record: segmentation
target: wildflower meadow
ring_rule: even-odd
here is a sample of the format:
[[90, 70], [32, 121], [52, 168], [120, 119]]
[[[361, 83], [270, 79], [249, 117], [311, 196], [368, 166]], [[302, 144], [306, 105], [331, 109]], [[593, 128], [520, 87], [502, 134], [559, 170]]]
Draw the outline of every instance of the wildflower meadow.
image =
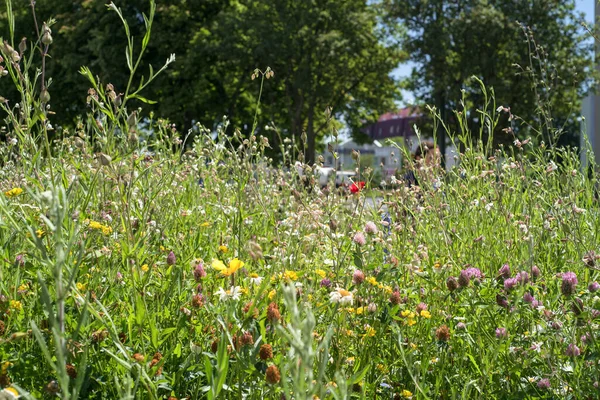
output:
[[[489, 139], [511, 110], [497, 106], [482, 84], [487, 101], [480, 132], [446, 132], [459, 149], [452, 169], [412, 161], [405, 147], [397, 148], [418, 179], [418, 185], [409, 185], [400, 177], [379, 183], [370, 168], [360, 169], [353, 189], [319, 184], [320, 161], [309, 165], [303, 160], [304, 142], [282, 140], [279, 148], [262, 135], [257, 119], [249, 136], [230, 128], [226, 117], [215, 132], [199, 125], [184, 133], [167, 121], [128, 107], [129, 101], [142, 98], [143, 88], [174, 61], [174, 55], [141, 82], [138, 67], [152, 27], [152, 13], [147, 17], [148, 37], [129, 41], [130, 87], [120, 89], [98, 79], [88, 67], [80, 72], [89, 81], [88, 112], [71, 132], [54, 133], [49, 86], [37, 91], [33, 82], [45, 80], [43, 64], [52, 45], [51, 26], [44, 24], [31, 48], [14, 49], [7, 41], [0, 48], [4, 79], [12, 79], [21, 97], [0, 103], [4, 115], [0, 159], [0, 399], [204, 399], [590, 399], [600, 397], [600, 335], [600, 221], [598, 177], [594, 165], [582, 166], [579, 153], [588, 149], [559, 148], [539, 140], [516, 141], [494, 148]], [[257, 93], [274, 71], [256, 71]]]

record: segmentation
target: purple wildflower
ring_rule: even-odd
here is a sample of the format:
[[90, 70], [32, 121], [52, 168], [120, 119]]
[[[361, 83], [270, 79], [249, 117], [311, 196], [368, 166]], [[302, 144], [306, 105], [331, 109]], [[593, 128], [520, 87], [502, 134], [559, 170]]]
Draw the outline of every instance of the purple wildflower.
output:
[[580, 350], [575, 344], [571, 343], [571, 345], [570, 343], [565, 351], [565, 355], [566, 355], [569, 357], [576, 357], [580, 355]]
[[506, 279], [510, 278], [511, 274], [510, 267], [508, 264], [504, 264], [500, 269], [498, 273], [499, 273], [499, 276], [505, 279]]
[[577, 277], [575, 273], [569, 271], [562, 274], [562, 278], [561, 291], [564, 296], [569, 296], [575, 293], [575, 289], [578, 282]]
[[600, 289], [600, 285], [598, 282], [594, 281], [595, 282], [591, 282], [588, 286], [588, 290], [592, 293], [593, 293], [599, 290]]
[[496, 336], [498, 339], [502, 339], [508, 337], [508, 333], [506, 328], [500, 327], [498, 328], [496, 328], [495, 332]]
[[524, 271], [518, 272], [515, 278], [519, 284], [524, 285], [528, 283], [529, 281], [529, 275], [527, 272]]
[[328, 278], [325, 278], [321, 280], [320, 285], [322, 287], [328, 288], [330, 287], [332, 283], [331, 282]]
[[360, 246], [364, 246], [366, 243], [366, 239], [363, 233], [364, 232], [358, 232], [356, 233], [353, 238], [353, 241]]
[[537, 280], [541, 274], [541, 272], [539, 268], [535, 265], [534, 265], [531, 270], [531, 273], [534, 280]]
[[500, 307], [507, 308], [509, 307], [509, 304], [506, 297], [500, 294], [497, 294], [496, 297], [496, 302]]
[[354, 271], [352, 280], [355, 285], [360, 285], [365, 279], [365, 275], [362, 271], [357, 269], [357, 270]]
[[446, 285], [449, 291], [451, 292], [457, 289], [458, 287], [458, 283], [456, 278], [452, 276], [451, 276], [447, 278]]
[[525, 303], [531, 303], [535, 300], [533, 296], [528, 292], [525, 292], [524, 296], [523, 294], [523, 299]]
[[23, 267], [25, 264], [25, 259], [23, 254], [18, 254], [20, 255], [17, 255], [15, 260], [16, 264], [20, 267]]
[[203, 265], [200, 261], [195, 267], [193, 271], [194, 278], [198, 283], [204, 276], [205, 278], [207, 274], [203, 267]]
[[364, 229], [367, 234], [376, 234], [378, 233], [378, 229], [375, 223], [371, 221], [369, 222], [367, 222]]
[[548, 378], [546, 378], [539, 380], [537, 383], [537, 387], [541, 390], [546, 390], [550, 389], [551, 386], [550, 381]]
[[508, 292], [512, 290], [517, 284], [518, 283], [517, 278], [509, 278], [504, 281], [504, 289]]
[[469, 274], [466, 270], [462, 270], [458, 278], [458, 283], [459, 287], [466, 287], [468, 286], [470, 282], [470, 278]]
[[169, 266], [175, 265], [176, 261], [176, 257], [173, 251], [170, 251], [167, 257], [167, 265], [171, 265]]

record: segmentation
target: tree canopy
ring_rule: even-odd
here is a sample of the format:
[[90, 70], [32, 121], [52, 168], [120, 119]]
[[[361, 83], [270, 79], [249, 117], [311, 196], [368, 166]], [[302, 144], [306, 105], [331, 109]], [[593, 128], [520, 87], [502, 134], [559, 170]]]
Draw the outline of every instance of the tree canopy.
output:
[[[361, 135], [360, 126], [393, 107], [399, 94], [396, 82], [389, 75], [404, 58], [399, 45], [396, 26], [384, 24], [378, 3], [365, 0], [309, 0], [165, 0], [158, 3], [151, 41], [143, 63], [160, 67], [169, 54], [175, 53], [178, 60], [143, 93], [144, 97], [159, 102], [153, 106], [140, 104], [186, 129], [198, 122], [212, 129], [227, 115], [233, 126], [247, 132], [252, 128], [260, 85], [251, 79], [254, 69], [270, 67], [276, 76], [264, 84], [259, 116], [260, 127], [270, 122], [279, 127], [283, 135], [299, 137], [305, 132], [308, 146], [307, 159], [313, 160], [316, 142], [325, 133], [326, 109], [345, 121], [357, 137]], [[126, 39], [119, 18], [107, 11], [104, 2], [48, 0], [36, 3], [38, 19], [55, 18], [54, 39], [47, 71], [54, 81], [49, 89], [52, 96], [51, 104], [59, 124], [71, 125], [86, 106], [88, 83], [77, 71], [85, 64], [104, 84], [111, 83], [118, 93], [127, 85], [128, 73], [125, 58]], [[147, 0], [114, 1], [127, 19], [133, 35], [142, 40], [144, 26], [142, 13], [147, 12]], [[35, 37], [29, 1], [12, 5], [17, 17], [17, 36]], [[6, 23], [1, 21], [0, 31], [7, 31]]]
[[[420, 101], [435, 105], [444, 119], [452, 125], [453, 119], [448, 110], [461, 109], [462, 89], [469, 105], [481, 108], [484, 101], [479, 85], [468, 84], [471, 76], [477, 76], [488, 88], [493, 87], [498, 105], [504, 105], [521, 118], [514, 125], [514, 133], [520, 137], [533, 136], [552, 141], [552, 133], [564, 126], [569, 133], [562, 138], [568, 142], [578, 133], [575, 120], [580, 108], [584, 91], [588, 88], [591, 65], [591, 45], [580, 24], [582, 17], [575, 12], [575, 1], [553, 0], [517, 1], [495, 0], [459, 0], [455, 1], [435, 0], [388, 0], [386, 4], [391, 17], [396, 18], [405, 25], [410, 35], [405, 46], [411, 58], [419, 67], [414, 70], [410, 79], [410, 87]], [[496, 140], [503, 141], [512, 140], [513, 136], [497, 131]], [[478, 129], [478, 116], [474, 114], [470, 121], [471, 128]]]

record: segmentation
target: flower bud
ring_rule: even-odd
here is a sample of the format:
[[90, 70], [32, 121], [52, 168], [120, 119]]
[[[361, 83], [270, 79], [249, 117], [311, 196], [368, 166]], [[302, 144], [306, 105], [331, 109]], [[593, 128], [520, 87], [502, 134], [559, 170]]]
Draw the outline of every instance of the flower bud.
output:
[[40, 101], [43, 103], [47, 103], [50, 101], [51, 97], [47, 89], [43, 89], [41, 93], [40, 94]]
[[22, 55], [27, 49], [27, 44], [26, 39], [24, 36], [19, 44], [19, 50]]

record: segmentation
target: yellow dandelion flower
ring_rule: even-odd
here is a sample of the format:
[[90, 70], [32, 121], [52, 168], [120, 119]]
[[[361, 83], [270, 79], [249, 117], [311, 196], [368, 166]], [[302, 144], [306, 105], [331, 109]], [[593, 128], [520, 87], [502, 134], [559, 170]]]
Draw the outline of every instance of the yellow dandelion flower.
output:
[[298, 278], [298, 276], [296, 272], [288, 270], [286, 270], [284, 274], [284, 278], [287, 280], [296, 281]]
[[141, 270], [144, 272], [148, 272], [149, 268], [148, 264], [144, 264], [141, 266]]
[[424, 318], [429, 319], [431, 318], [431, 313], [427, 310], [423, 310], [420, 312], [420, 316]]
[[268, 295], [269, 300], [273, 300], [273, 298], [274, 298], [276, 294], [276, 290], [274, 289], [270, 291]]
[[412, 392], [411, 392], [408, 390], [404, 389], [402, 392], [402, 396], [405, 398], [409, 398], [413, 396]]
[[23, 189], [17, 187], [9, 190], [4, 193], [6, 197], [8, 197], [10, 198], [18, 196], [23, 193]]
[[326, 272], [324, 270], [320, 269], [316, 269], [315, 272], [319, 277], [324, 278], [326, 277]]
[[227, 246], [223, 245], [221, 245], [218, 247], [218, 251], [222, 253], [227, 253], [228, 251], [228, 250]]
[[10, 300], [10, 308], [16, 310], [21, 310], [22, 308], [22, 304], [20, 301], [16, 300]]

